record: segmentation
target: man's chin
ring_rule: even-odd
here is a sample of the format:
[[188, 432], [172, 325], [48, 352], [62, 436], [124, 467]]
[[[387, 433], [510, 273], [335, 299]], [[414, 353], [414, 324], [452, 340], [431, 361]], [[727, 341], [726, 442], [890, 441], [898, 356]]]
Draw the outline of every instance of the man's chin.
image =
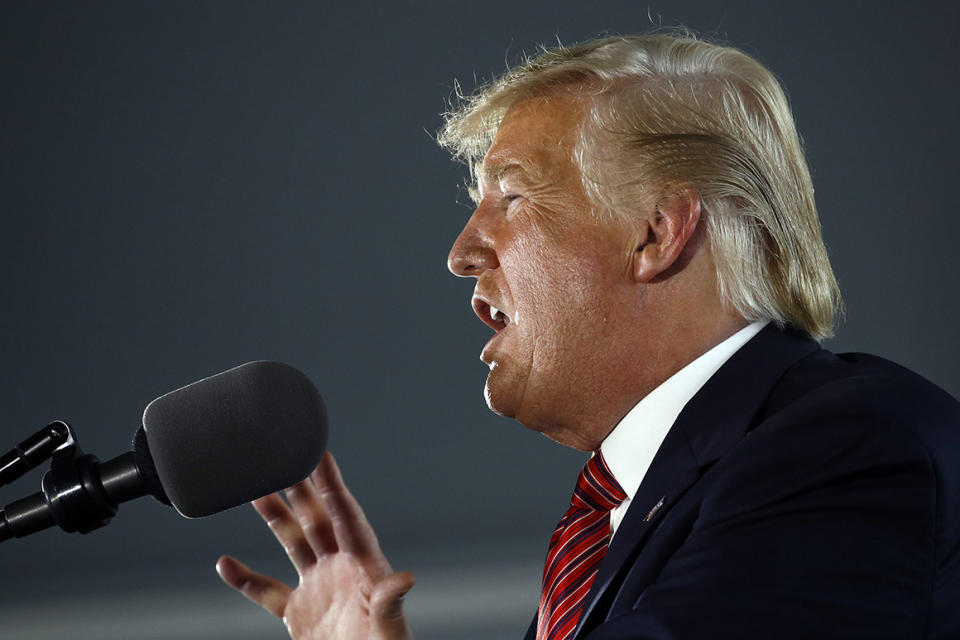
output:
[[484, 394], [487, 406], [493, 412], [498, 415], [509, 418], [514, 418], [516, 414], [516, 408], [510, 403], [505, 401], [504, 394], [492, 387], [490, 378], [492, 374], [492, 370], [487, 379], [484, 390]]
[[567, 425], [557, 421], [535, 410], [536, 403], [523, 402], [527, 388], [527, 379], [510, 379], [500, 365], [494, 363], [488, 374], [484, 390], [485, 399], [488, 407], [495, 414], [516, 420], [529, 430], [537, 432], [562, 445], [586, 452], [596, 449], [600, 443], [586, 440], [578, 433]]
[[526, 387], [523, 381], [514, 379], [509, 375], [510, 371], [504, 368], [502, 363], [494, 362], [490, 367], [485, 384], [484, 394], [487, 405], [490, 410], [498, 415], [513, 419], [517, 417], [519, 402], [523, 395], [521, 391]]

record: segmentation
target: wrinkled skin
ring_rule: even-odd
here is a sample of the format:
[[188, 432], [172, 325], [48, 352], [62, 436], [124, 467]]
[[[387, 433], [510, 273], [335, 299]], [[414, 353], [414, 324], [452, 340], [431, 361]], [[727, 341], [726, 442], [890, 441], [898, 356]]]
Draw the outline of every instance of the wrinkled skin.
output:
[[260, 499], [252, 503], [283, 546], [300, 577], [298, 586], [292, 589], [284, 583], [251, 570], [234, 558], [225, 555], [217, 562], [217, 569], [224, 582], [283, 621], [293, 640], [327, 640], [335, 638], [366, 640], [407, 640], [413, 638], [402, 612], [402, 597], [413, 586], [414, 578], [410, 573], [394, 573], [359, 505], [344, 484], [332, 456], [327, 453], [311, 477], [287, 490], [288, 506], [277, 493]]
[[[700, 221], [702, 210], [699, 194], [689, 185], [643, 185], [616, 211], [597, 210], [587, 193], [575, 158], [580, 124], [588, 109], [588, 99], [558, 91], [519, 101], [509, 108], [478, 171], [478, 205], [449, 253], [448, 266], [455, 275], [477, 278], [473, 304], [480, 318], [497, 331], [480, 357], [490, 367], [485, 391], [490, 408], [565, 445], [585, 451], [595, 450], [627, 411], [644, 396], [693, 359], [746, 324], [744, 319], [723, 305], [718, 292], [715, 269]], [[490, 304], [510, 318], [504, 327], [489, 315]]]
[[632, 271], [636, 246], [642, 243], [642, 227], [596, 216], [585, 193], [572, 154], [584, 106], [574, 98], [553, 96], [517, 103], [506, 114], [480, 171], [478, 206], [452, 248], [448, 262], [450, 270], [457, 275], [477, 278], [476, 295], [508, 314], [510, 321], [487, 345], [480, 358], [490, 367], [486, 390], [490, 408], [569, 446], [589, 450], [595, 442], [582, 437], [583, 421], [597, 418], [597, 404], [610, 404], [606, 372], [623, 358], [623, 336], [635, 330], [636, 289]]

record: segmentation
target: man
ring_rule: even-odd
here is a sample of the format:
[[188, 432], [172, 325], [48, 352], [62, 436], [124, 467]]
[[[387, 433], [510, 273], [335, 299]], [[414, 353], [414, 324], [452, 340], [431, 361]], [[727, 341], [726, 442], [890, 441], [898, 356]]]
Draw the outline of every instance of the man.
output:
[[[449, 254], [450, 270], [476, 280], [473, 309], [496, 332], [481, 355], [490, 370], [485, 391], [490, 408], [569, 446], [594, 453], [581, 475], [573, 499], [549, 544], [538, 611], [526, 636], [531, 639], [736, 638], [960, 638], [960, 407], [951, 397], [909, 371], [870, 355], [831, 355], [815, 342], [829, 335], [840, 298], [820, 235], [809, 175], [785, 96], [770, 72], [741, 52], [678, 35], [603, 39], [543, 53], [483, 89], [450, 117], [440, 140], [472, 166], [477, 207]], [[328, 454], [313, 477], [288, 491], [289, 506], [277, 495], [253, 503], [284, 546], [302, 578], [294, 590], [227, 557], [217, 563], [223, 580], [283, 619], [294, 638], [410, 638], [400, 604], [414, 577], [393, 572]]]

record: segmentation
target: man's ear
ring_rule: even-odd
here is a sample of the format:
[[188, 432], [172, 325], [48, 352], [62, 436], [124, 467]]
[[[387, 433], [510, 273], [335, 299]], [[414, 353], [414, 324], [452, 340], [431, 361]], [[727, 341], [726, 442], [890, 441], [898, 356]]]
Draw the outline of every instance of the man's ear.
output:
[[674, 265], [692, 237], [701, 217], [702, 207], [699, 195], [693, 188], [685, 188], [660, 198], [648, 224], [647, 234], [642, 244], [638, 246], [634, 254], [633, 275], [636, 282], [649, 283]]

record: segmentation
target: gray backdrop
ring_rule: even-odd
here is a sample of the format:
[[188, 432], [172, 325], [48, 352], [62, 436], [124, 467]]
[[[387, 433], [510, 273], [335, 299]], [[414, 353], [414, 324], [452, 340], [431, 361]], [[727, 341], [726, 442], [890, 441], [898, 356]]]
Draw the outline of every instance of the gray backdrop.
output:
[[[848, 314], [830, 348], [878, 352], [922, 372], [952, 393], [960, 394], [956, 244], [958, 14], [955, 3], [567, 2], [488, 2], [479, 3], [179, 2], [4, 2], [0, 7], [0, 176], [2, 299], [0, 322], [2, 450], [56, 417], [72, 422], [85, 448], [105, 459], [125, 451], [146, 402], [175, 387], [251, 359], [276, 359], [301, 367], [317, 383], [329, 404], [332, 449], [396, 565], [421, 575], [408, 605], [420, 638], [520, 637], [536, 604], [539, 562], [584, 458], [487, 411], [481, 394], [485, 371], [477, 356], [489, 333], [469, 309], [472, 283], [452, 278], [443, 267], [449, 246], [471, 211], [461, 187], [465, 173], [432, 142], [457, 77], [468, 89], [543, 44], [680, 23], [739, 45], [769, 65], [786, 84], [807, 146], [827, 243], [847, 302]], [[283, 638], [280, 625], [219, 585], [212, 564], [223, 551], [290, 578], [282, 553], [249, 507], [190, 522], [146, 499], [124, 505], [112, 525], [87, 537], [50, 531], [0, 545], [0, 636], [28, 638]], [[2, 489], [1, 505], [38, 489], [40, 473]]]

